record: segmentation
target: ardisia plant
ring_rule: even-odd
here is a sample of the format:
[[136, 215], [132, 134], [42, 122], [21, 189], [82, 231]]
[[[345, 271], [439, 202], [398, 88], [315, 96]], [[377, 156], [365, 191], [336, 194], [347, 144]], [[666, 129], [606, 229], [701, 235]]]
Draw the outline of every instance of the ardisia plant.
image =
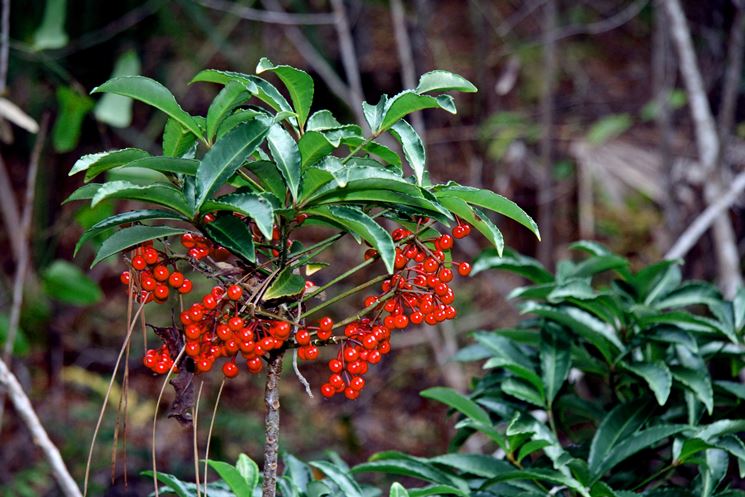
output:
[[[536, 224], [518, 205], [491, 191], [455, 184], [432, 184], [427, 170], [424, 144], [405, 117], [415, 111], [436, 107], [455, 114], [454, 100], [446, 91], [474, 92], [476, 88], [463, 77], [442, 70], [423, 74], [417, 87], [388, 98], [384, 94], [376, 105], [362, 103], [369, 136], [356, 124], [341, 124], [327, 109], [310, 113], [314, 80], [302, 70], [261, 59], [256, 73], [271, 73], [283, 83], [291, 101], [260, 76], [214, 70], [201, 71], [192, 81], [222, 85], [204, 117], [186, 113], [167, 89], [154, 80], [138, 76], [115, 78], [93, 90], [129, 97], [151, 105], [167, 115], [161, 157], [133, 147], [84, 156], [76, 162], [69, 174], [84, 174], [85, 183], [67, 201], [88, 199], [93, 207], [106, 199], [125, 199], [155, 204], [155, 208], [122, 212], [97, 223], [82, 236], [77, 248], [93, 237], [105, 237], [92, 264], [122, 252], [130, 268], [120, 276], [130, 298], [130, 325], [122, 352], [128, 347], [134, 324], [148, 302], [171, 306], [179, 321], [166, 327], [153, 327], [162, 344], [147, 351], [143, 364], [170, 380], [178, 393], [170, 414], [188, 423], [194, 395], [192, 378], [218, 368], [227, 380], [247, 371], [251, 374], [266, 370], [263, 496], [275, 496], [279, 429], [279, 379], [285, 354], [291, 350], [300, 360], [317, 360], [320, 347], [333, 346], [337, 353], [329, 362], [330, 377], [319, 389], [324, 398], [340, 394], [353, 401], [365, 387], [364, 373], [390, 351], [390, 334], [421, 323], [432, 325], [457, 315], [451, 283], [455, 274], [469, 275], [470, 265], [451, 258], [455, 241], [478, 229], [500, 253], [503, 246], [502, 235], [486, 213], [492, 211], [517, 221], [538, 235]], [[326, 283], [317, 287], [304, 277], [325, 266], [318, 257], [345, 235], [361, 242], [360, 263], [328, 278]], [[131, 168], [147, 169], [159, 178], [145, 185], [127, 181], [91, 182], [106, 172]], [[370, 292], [359, 311], [336, 322], [320, 311], [361, 292]], [[350, 289], [339, 291], [346, 279], [370, 266], [381, 273]], [[332, 234], [318, 243], [303, 245], [305, 227], [330, 230]], [[377, 140], [387, 132], [400, 143], [404, 159]], [[212, 290], [192, 298], [195, 278], [211, 280]], [[379, 222], [397, 226], [390, 234]]]

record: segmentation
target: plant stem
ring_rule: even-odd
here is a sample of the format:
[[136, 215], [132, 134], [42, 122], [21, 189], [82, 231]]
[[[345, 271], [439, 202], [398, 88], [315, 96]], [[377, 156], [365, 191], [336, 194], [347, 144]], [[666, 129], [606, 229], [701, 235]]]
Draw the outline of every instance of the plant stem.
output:
[[333, 279], [327, 283], [317, 288], [310, 293], [303, 296], [302, 300], [292, 304], [290, 307], [294, 307], [307, 300], [312, 298], [350, 276], [353, 274], [375, 262], [374, 258], [366, 260]]
[[370, 280], [336, 296], [309, 310], [300, 315], [300, 318], [304, 318], [313, 314], [333, 304], [380, 282], [389, 277], [389, 274], [384, 274]]
[[278, 464], [279, 431], [280, 413], [279, 382], [282, 366], [282, 361], [285, 351], [281, 349], [271, 354], [268, 362], [265, 392], [265, 403], [266, 407], [265, 420], [265, 435], [263, 481], [263, 497], [276, 497], [276, 484]]

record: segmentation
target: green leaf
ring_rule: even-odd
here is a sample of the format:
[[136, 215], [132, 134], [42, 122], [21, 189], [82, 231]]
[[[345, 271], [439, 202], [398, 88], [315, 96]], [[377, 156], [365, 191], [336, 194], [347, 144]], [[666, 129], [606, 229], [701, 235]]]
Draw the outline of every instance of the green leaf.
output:
[[401, 120], [393, 124], [390, 130], [391, 134], [398, 140], [402, 147], [403, 152], [406, 159], [413, 171], [418, 185], [422, 186], [426, 169], [426, 150], [420, 137], [413, 127], [405, 120]]
[[343, 470], [333, 463], [325, 461], [314, 461], [309, 464], [324, 473], [328, 478], [330, 480], [337, 485], [345, 497], [364, 497], [362, 491], [357, 482], [348, 475], [348, 472]]
[[741, 479], [745, 477], [745, 443], [736, 435], [729, 435], [721, 438], [717, 443], [717, 447], [725, 450], [737, 458], [738, 462], [739, 475]]
[[611, 115], [603, 117], [593, 124], [586, 137], [589, 143], [593, 145], [600, 145], [610, 140], [619, 136], [629, 129], [633, 123], [631, 118], [628, 114], [624, 113], [623, 114]]
[[[132, 121], [132, 99], [124, 96], [113, 94], [105, 94], [98, 102], [94, 110], [94, 114], [97, 120], [107, 124], [112, 127], [125, 128], [130, 126]], [[140, 62], [136, 52], [133, 50], [129, 50], [117, 58], [111, 77], [130, 76], [140, 74]]]
[[[19, 327], [17, 327], [14, 342], [12, 348], [12, 355], [15, 357], [19, 357], [26, 356], [30, 350], [30, 345], [25, 331]], [[8, 334], [8, 329], [10, 325], [8, 314], [4, 314], [0, 313], [0, 346], [4, 349]]]
[[666, 403], [670, 393], [672, 384], [672, 375], [665, 362], [661, 361], [648, 362], [620, 363], [624, 368], [644, 379], [652, 390], [660, 407]]
[[588, 463], [590, 471], [596, 473], [606, 459], [610, 456], [611, 452], [618, 444], [627, 439], [641, 428], [651, 413], [652, 404], [645, 402], [630, 402], [623, 404], [619, 404], [608, 413], [598, 427], [591, 442]]
[[[354, 149], [359, 146], [360, 150], [379, 157], [388, 168], [395, 169], [397, 173], [401, 174], [402, 170], [402, 166], [401, 159], [398, 154], [389, 148], [381, 144], [374, 141], [368, 141], [361, 136], [344, 136], [339, 142], [347, 145], [350, 149]], [[337, 132], [332, 131], [323, 133], [327, 138], [334, 138], [329, 135]], [[330, 139], [331, 144], [336, 144], [334, 140]], [[360, 160], [360, 157], [355, 157], [354, 160]], [[354, 161], [350, 158], [350, 162]]]
[[488, 239], [497, 250], [497, 254], [502, 254], [504, 247], [504, 240], [501, 232], [484, 213], [479, 210], [474, 208], [461, 199], [454, 197], [436, 197], [441, 204], [456, 215], [474, 227]]
[[117, 232], [103, 242], [91, 266], [92, 267], [107, 258], [126, 249], [150, 240], [181, 234], [189, 231], [181, 228], [175, 228], [163, 226], [132, 226], [134, 227], [125, 228]]
[[349, 191], [345, 189], [339, 189], [337, 194], [325, 196], [316, 202], [320, 204], [341, 203], [352, 203], [359, 202], [364, 205], [371, 203], [380, 203], [394, 208], [397, 206], [406, 206], [415, 208], [420, 211], [426, 211], [427, 215], [431, 216], [444, 223], [452, 221], [452, 217], [448, 211], [438, 204], [425, 198], [415, 197], [403, 193], [387, 190], [378, 189], [362, 190], [355, 190]]
[[409, 490], [409, 497], [424, 497], [446, 495], [457, 495], [463, 497], [469, 497], [469, 493], [454, 487], [446, 485], [434, 485], [427, 487], [422, 487]]
[[555, 470], [538, 468], [523, 470], [515, 470], [501, 474], [496, 477], [491, 479], [484, 484], [485, 489], [499, 482], [517, 480], [544, 481], [558, 485], [562, 485], [577, 492], [584, 497], [590, 497], [588, 490], [579, 482], [570, 476], [565, 475]]
[[553, 444], [550, 441], [542, 439], [537, 439], [526, 443], [520, 448], [517, 459], [519, 464], [523, 459], [531, 454]]
[[420, 77], [418, 85], [415, 90], [419, 94], [436, 91], [440, 92], [451, 91], [451, 90], [470, 93], [477, 92], [477, 89], [471, 82], [459, 75], [445, 70], [435, 70], [425, 73]]
[[508, 250], [501, 257], [496, 249], [487, 249], [480, 253], [474, 261], [472, 269], [472, 274], [476, 274], [488, 269], [500, 269], [509, 271], [517, 274], [535, 283], [549, 283], [554, 280], [553, 276], [540, 262], [533, 258], [525, 256], [510, 250]]
[[250, 162], [244, 166], [250, 171], [253, 172], [261, 185], [267, 190], [273, 194], [276, 198], [284, 200], [287, 190], [283, 177], [274, 163], [269, 161], [260, 160], [258, 161]]
[[409, 494], [405, 488], [399, 483], [395, 482], [390, 487], [389, 497], [409, 497]]
[[336, 168], [335, 164], [341, 162], [335, 158], [330, 158], [318, 164], [324, 166], [332, 174], [335, 181], [327, 181], [311, 192], [304, 188], [304, 195], [301, 200], [303, 204], [307, 205], [327, 196], [334, 196], [343, 193], [356, 190], [388, 190], [401, 193], [415, 197], [423, 197], [422, 190], [417, 186], [408, 182], [395, 173], [382, 168], [365, 165], [356, 165]]
[[696, 432], [695, 436], [705, 441], [711, 441], [720, 436], [732, 433], [736, 433], [745, 431], [745, 419], [725, 419], [716, 421], [710, 424], [701, 426], [698, 432]]
[[451, 453], [435, 457], [428, 459], [434, 463], [444, 465], [463, 473], [467, 473], [485, 478], [491, 478], [513, 468], [510, 464], [493, 456], [487, 455], [475, 454]]
[[59, 110], [52, 131], [52, 141], [55, 151], [62, 153], [71, 151], [77, 146], [84, 117], [90, 111], [93, 106], [93, 101], [87, 96], [70, 87], [59, 86], [56, 93]]
[[682, 384], [693, 392], [696, 396], [705, 406], [709, 414], [712, 413], [714, 405], [712, 384], [708, 371], [703, 371], [674, 365], [671, 369], [674, 379]]
[[544, 393], [529, 383], [515, 378], [507, 378], [501, 383], [500, 387], [503, 392], [516, 398], [532, 404], [538, 407], [543, 407], [545, 403]]
[[729, 393], [734, 396], [740, 399], [745, 400], [745, 384], [729, 381], [716, 381], [715, 385], [721, 388]]
[[[189, 484], [182, 481], [173, 475], [161, 472], [156, 472], [155, 474], [158, 481], [168, 486], [170, 493], [174, 493], [179, 497], [194, 497], [196, 493], [192, 488], [194, 484]], [[153, 477], [153, 472], [151, 471], [142, 471], [139, 475]], [[160, 488], [161, 493], [165, 491]]]
[[235, 466], [238, 472], [247, 483], [249, 491], [249, 496], [253, 495], [253, 491], [257, 486], [259, 482], [259, 477], [260, 471], [257, 464], [249, 457], [245, 454], [241, 453], [239, 456]]
[[47, 0], [41, 24], [35, 32], [33, 40], [33, 46], [34, 50], [58, 49], [64, 47], [68, 41], [68, 36], [65, 31], [64, 25], [66, 20], [67, 0]]
[[99, 302], [103, 297], [103, 293], [97, 283], [91, 279], [76, 266], [64, 260], [57, 260], [42, 271], [41, 276], [45, 293], [53, 299], [67, 304], [79, 306], [87, 306]]
[[334, 146], [323, 133], [316, 131], [306, 131], [297, 143], [299, 151], [301, 155], [301, 168], [303, 169], [312, 165], [325, 156], [331, 153], [335, 148]]
[[66, 199], [62, 203], [63, 205], [72, 201], [83, 200], [88, 200], [92, 199], [103, 185], [98, 183], [94, 183], [90, 184], [84, 185], [77, 189]]
[[314, 81], [306, 72], [287, 65], [275, 65], [268, 59], [264, 57], [259, 62], [256, 69], [256, 73], [259, 74], [265, 71], [272, 71], [281, 79], [288, 91], [295, 111], [297, 115], [300, 128], [304, 126], [309, 113], [313, 98], [314, 90]]
[[329, 110], [324, 109], [315, 112], [308, 118], [306, 129], [308, 131], [318, 131], [338, 129], [344, 127], [333, 115]]
[[196, 149], [196, 145], [197, 137], [190, 131], [172, 118], [168, 118], [164, 129], [162, 143], [163, 155], [170, 157], [180, 157], [193, 156]]
[[639, 431], [625, 438], [616, 445], [611, 451], [604, 455], [603, 459], [595, 469], [590, 468], [596, 480], [621, 462], [625, 460], [638, 452], [653, 446], [663, 440], [679, 433], [689, 428], [687, 425], [659, 425]]
[[255, 249], [253, 239], [253, 235], [248, 227], [245, 223], [234, 216], [230, 215], [223, 215], [218, 217], [215, 221], [205, 224], [203, 231], [211, 240], [224, 247], [234, 254], [251, 263], [255, 262]]
[[253, 493], [253, 489], [247, 480], [239, 471], [236, 467], [225, 462], [219, 461], [207, 460], [208, 465], [216, 472], [217, 472], [221, 479], [225, 481], [236, 497], [252, 497]]
[[710, 497], [724, 478], [727, 472], [729, 464], [729, 458], [725, 451], [718, 449], [710, 449], [705, 451], [705, 463], [701, 477], [701, 491], [699, 495], [702, 497]]
[[394, 273], [395, 245], [389, 233], [380, 226], [370, 217], [359, 209], [345, 206], [319, 206], [305, 211], [308, 215], [324, 218], [342, 226], [352, 232], [357, 234], [377, 250], [389, 273]]
[[93, 89], [91, 93], [97, 93], [101, 92], [112, 93], [135, 99], [154, 107], [174, 119], [200, 139], [203, 139], [202, 132], [195, 119], [181, 108], [169, 90], [159, 82], [143, 76], [125, 76], [112, 79]]
[[269, 131], [268, 123], [258, 119], [237, 126], [222, 138], [216, 142], [203, 158], [197, 172], [197, 194], [196, 205], [197, 209], [231, 177], [260, 145], [266, 137]]
[[467, 490], [467, 484], [462, 479], [436, 468], [433, 464], [426, 460], [410, 456], [399, 452], [391, 451], [378, 453], [371, 457], [367, 463], [363, 463], [352, 468], [351, 472], [354, 474], [362, 472], [379, 472], [411, 477], [430, 482], [440, 484], [451, 485], [459, 488], [462, 490]]
[[537, 226], [533, 219], [521, 208], [515, 203], [507, 198], [487, 190], [459, 185], [453, 182], [447, 184], [436, 188], [435, 194], [438, 198], [451, 197], [459, 198], [467, 203], [479, 206], [498, 213], [516, 221], [529, 229], [540, 241], [540, 234]]
[[284, 297], [298, 295], [305, 289], [305, 279], [298, 274], [293, 274], [293, 268], [288, 266], [281, 272], [279, 274], [264, 294], [261, 300], [269, 300]]
[[267, 138], [268, 145], [277, 167], [281, 173], [292, 196], [293, 200], [297, 201], [301, 174], [301, 156], [297, 144], [288, 132], [278, 124], [274, 124], [270, 129]]
[[673, 453], [676, 461], [680, 463], [684, 463], [693, 456], [706, 449], [714, 447], [711, 444], [698, 438], [691, 438], [684, 441], [681, 446], [679, 454], [675, 457], [675, 449]]
[[254, 219], [258, 228], [267, 239], [271, 241], [274, 222], [274, 210], [270, 201], [260, 194], [249, 192], [243, 193], [233, 193], [219, 197], [214, 200], [208, 201], [203, 205], [202, 212], [227, 211], [236, 212]]
[[407, 115], [420, 110], [431, 108], [441, 108], [452, 114], [456, 113], [455, 105], [452, 98], [448, 95], [442, 95], [435, 97], [427, 95], [420, 95], [413, 90], [405, 90], [387, 101], [383, 110], [383, 116], [379, 128], [373, 128], [373, 131], [378, 132], [385, 131]]
[[568, 375], [571, 365], [570, 345], [564, 336], [558, 333], [553, 333], [549, 331], [543, 332], [540, 347], [540, 358], [542, 377], [545, 388], [545, 396], [549, 408]]
[[451, 388], [441, 387], [433, 387], [419, 393], [422, 397], [438, 401], [454, 409], [477, 422], [488, 425], [491, 423], [488, 413], [473, 401]]
[[169, 157], [159, 156], [157, 157], [145, 157], [133, 160], [124, 164], [114, 164], [110, 161], [106, 161], [106, 163], [93, 165], [87, 169], [84, 181], [88, 182], [94, 179], [102, 173], [115, 168], [141, 168], [166, 173], [180, 174], [193, 176], [196, 174], [199, 164], [198, 160]]
[[245, 84], [235, 81], [230, 81], [217, 95], [211, 104], [208, 110], [206, 120], [207, 140], [211, 142], [216, 135], [218, 127], [231, 111], [249, 99], [251, 95]]
[[186, 200], [181, 190], [169, 185], [157, 183], [144, 186], [137, 185], [126, 181], [113, 181], [101, 185], [93, 196], [91, 203], [92, 207], [106, 199], [121, 199], [140, 200], [168, 207], [187, 217], [191, 217], [191, 209]]
[[232, 81], [237, 81], [245, 84], [252, 94], [278, 112], [288, 112], [292, 113], [292, 109], [289, 104], [279, 91], [271, 84], [258, 76], [229, 71], [210, 70], [203, 70], [194, 77], [191, 82], [211, 82], [225, 85]]
[[587, 259], [576, 265], [574, 269], [571, 273], [571, 276], [580, 278], [594, 276], [605, 271], [620, 269], [627, 269], [629, 265], [629, 261], [622, 257], [614, 255], [606, 255], [602, 256], [594, 256]]
[[377, 104], [373, 106], [366, 102], [362, 102], [362, 107], [364, 116], [371, 130], [375, 131], [380, 129], [384, 114], [385, 108], [387, 107], [388, 99], [387, 95], [383, 94]]
[[70, 176], [83, 171], [87, 171], [92, 168], [105, 170], [120, 166], [129, 162], [149, 156], [150, 154], [143, 150], [135, 148], [124, 148], [126, 149], [115, 150], [85, 155], [81, 157], [76, 161], [68, 174]]

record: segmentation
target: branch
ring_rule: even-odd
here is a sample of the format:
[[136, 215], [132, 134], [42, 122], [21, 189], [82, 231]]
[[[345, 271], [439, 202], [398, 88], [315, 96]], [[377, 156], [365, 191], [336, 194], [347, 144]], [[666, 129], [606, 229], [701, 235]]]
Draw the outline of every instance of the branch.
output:
[[303, 14], [287, 13], [273, 7], [275, 11], [262, 10], [236, 5], [225, 0], [198, 0], [198, 3], [205, 7], [230, 13], [247, 20], [284, 25], [327, 25], [336, 24], [335, 16], [331, 14], [321, 14], [315, 13]]
[[67, 497], [82, 497], [79, 488], [70, 474], [57, 448], [50, 439], [38, 418], [30, 401], [16, 378], [8, 368], [5, 362], [0, 359], [0, 382], [7, 391], [10, 399], [19, 417], [27, 427], [35, 444], [40, 447], [51, 467], [54, 476], [63, 494]]
[[15, 199], [13, 188], [8, 174], [6, 164], [0, 155], [0, 211], [2, 211], [3, 221], [9, 238], [14, 260], [16, 261], [20, 260], [21, 256], [23, 242], [22, 237], [16, 227], [20, 225], [20, 214]]
[[734, 122], [743, 64], [743, 49], [745, 45], [745, 7], [737, 5], [737, 11], [731, 27], [728, 49], [727, 60], [722, 93], [723, 93], [722, 101], [718, 116], [718, 124], [720, 139], [722, 143], [720, 154], [724, 154], [727, 147], [728, 138]]
[[[406, 22], [404, 8], [401, 0], [390, 0], [390, 6], [399, 60], [401, 68], [402, 80], [404, 88], [415, 88], [417, 84], [416, 79], [416, 72], [411, 41], [406, 26]], [[418, 134], [424, 138], [425, 128], [421, 112], [416, 112], [411, 116], [412, 124]]]
[[7, 76], [9, 61], [9, 32], [10, 28], [9, 24], [10, 10], [10, 0], [2, 0], [2, 11], [0, 14], [0, 96], [4, 95], [6, 91], [7, 81]]
[[718, 216], [740, 199], [740, 196], [745, 189], [745, 172], [741, 172], [735, 178], [730, 187], [724, 194], [720, 195], [717, 201], [709, 205], [683, 233], [665, 255], [665, 259], [675, 259], [684, 257], [706, 231], [713, 223]]
[[554, 38], [557, 40], [581, 34], [596, 35], [604, 33], [615, 29], [625, 24], [630, 21], [640, 13], [643, 8], [647, 5], [649, 0], [637, 0], [619, 12], [603, 20], [588, 24], [571, 26], [561, 29], [554, 33]]
[[265, 421], [265, 435], [263, 481], [263, 497], [275, 497], [278, 462], [279, 433], [280, 413], [279, 381], [281, 374], [284, 351], [279, 351], [272, 354], [268, 362], [265, 392], [265, 404], [266, 408]]
[[353, 99], [353, 109], [358, 120], [365, 127], [366, 120], [363, 118], [361, 110], [357, 109], [357, 103], [364, 99], [356, 53], [346, 12], [343, 0], [331, 0], [332, 7], [334, 12], [335, 24], [340, 47], [340, 52], [346, 76], [350, 86], [351, 95]]

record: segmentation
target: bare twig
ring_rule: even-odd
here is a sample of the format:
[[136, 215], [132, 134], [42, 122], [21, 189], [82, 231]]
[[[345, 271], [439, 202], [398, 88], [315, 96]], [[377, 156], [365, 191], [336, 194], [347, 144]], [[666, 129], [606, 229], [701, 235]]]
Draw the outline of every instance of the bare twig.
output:
[[335, 26], [339, 41], [341, 57], [347, 79], [355, 104], [364, 98], [356, 52], [344, 4], [344, 0], [331, 0], [331, 4], [334, 12]]
[[675, 243], [665, 255], [665, 259], [677, 259], [685, 256], [686, 254], [713, 223], [718, 216], [740, 199], [742, 194], [745, 189], [745, 171], [735, 177], [727, 191], [720, 195], [717, 201], [710, 204], [682, 234]]
[[204, 466], [204, 483], [205, 497], [208, 497], [208, 489], [207, 485], [208, 477], [208, 464], [210, 451], [211, 439], [213, 430], [218, 408], [226, 381], [223, 377], [220, 385], [213, 410], [208, 432], [205, 451]]
[[722, 93], [722, 100], [717, 121], [721, 143], [720, 150], [721, 156], [727, 148], [729, 135], [733, 127], [740, 85], [743, 63], [743, 47], [745, 47], [745, 8], [736, 3], [737, 9], [732, 25], [729, 38], [727, 60]]
[[9, 24], [10, 10], [10, 0], [2, 0], [2, 3], [0, 17], [0, 96], [5, 95], [7, 84], [7, 76], [9, 61], [9, 32], [10, 28]]
[[[19, 325], [23, 300], [23, 293], [26, 277], [30, 267], [31, 259], [29, 241], [37, 176], [40, 157], [44, 143], [49, 120], [49, 116], [45, 115], [42, 121], [41, 128], [36, 140], [32, 153], [27, 174], [27, 181], [24, 202], [24, 208], [18, 231], [20, 232], [20, 247], [19, 256], [16, 262], [16, 273], [14, 278], [13, 295], [8, 327], [2, 358], [5, 363], [10, 364], [14, 345]], [[0, 388], [0, 428], [3, 421], [5, 393]], [[8, 226], [8, 231], [12, 231], [17, 228]]]
[[557, 22], [557, 9], [556, 0], [548, 0], [543, 8], [543, 33], [544, 37], [543, 50], [543, 63], [541, 113], [541, 126], [542, 130], [540, 148], [541, 170], [541, 181], [539, 193], [539, 222], [542, 232], [542, 242], [538, 248], [539, 260], [548, 267], [552, 264], [553, 240], [553, 215], [554, 205], [550, 200], [553, 196], [553, 138], [554, 116], [554, 90], [557, 73], [557, 56], [556, 41], [554, 34]]
[[244, 19], [254, 21], [273, 24], [288, 25], [330, 25], [336, 22], [334, 15], [325, 13], [291, 13], [276, 11], [260, 10], [244, 6], [240, 6], [225, 0], [197, 0], [201, 5], [213, 9], [228, 12]]
[[3, 221], [6, 228], [6, 233], [9, 238], [14, 260], [20, 260], [22, 251], [23, 239], [20, 232], [16, 228], [20, 223], [20, 214], [14, 196], [13, 188], [9, 178], [6, 165], [0, 155], [0, 211], [2, 211]]
[[[405, 11], [401, 0], [390, 0], [390, 7], [398, 53], [399, 60], [401, 68], [402, 82], [405, 88], [416, 88], [416, 70], [414, 60], [412, 45], [406, 25]], [[412, 124], [418, 134], [424, 138], [425, 134], [425, 130], [424, 123], [421, 112], [417, 112], [411, 115]]]
[[[318, 74], [334, 94], [343, 102], [350, 106], [358, 122], [363, 126], [365, 122], [364, 117], [361, 110], [353, 99], [352, 91], [341, 79], [325, 59], [309, 41], [300, 29], [296, 26], [284, 25], [283, 30], [285, 35], [295, 48]], [[262, 0], [264, 5], [274, 11], [284, 13], [282, 6], [277, 0]]]
[[623, 10], [601, 21], [596, 22], [583, 25], [574, 25], [563, 28], [554, 33], [555, 40], [558, 40], [569, 37], [583, 34], [596, 35], [604, 33], [615, 29], [625, 24], [635, 18], [648, 3], [650, 0], [638, 0], [626, 6]]
[[276, 485], [278, 462], [280, 410], [279, 381], [281, 374], [284, 351], [281, 350], [271, 354], [267, 367], [267, 375], [265, 391], [265, 404], [266, 408], [265, 421], [265, 435], [263, 481], [263, 497], [276, 497]]
[[[705, 185], [704, 193], [707, 203], [712, 204], [718, 199], [723, 188], [721, 174], [718, 167], [721, 145], [703, 83], [685, 16], [679, 0], [665, 0], [664, 3], [668, 17], [672, 38], [678, 54], [680, 70], [688, 93], [690, 107], [693, 118], [699, 157], [704, 175], [712, 179]], [[732, 296], [742, 281], [739, 268], [739, 260], [733, 226], [727, 214], [723, 213], [714, 220], [714, 236], [717, 255], [719, 279], [726, 296]]]
[[15, 410], [29, 431], [35, 444], [40, 447], [51, 467], [54, 477], [63, 493], [67, 497], [82, 497], [79, 488], [70, 474], [57, 448], [49, 438], [47, 433], [41, 424], [30, 401], [16, 378], [9, 369], [6, 363], [0, 359], [0, 383], [7, 391]]
[[298, 364], [298, 349], [293, 349], [293, 355], [292, 362], [293, 370], [298, 380], [303, 386], [307, 394], [310, 398], [314, 398], [310, 385], [308, 381], [300, 371]]

